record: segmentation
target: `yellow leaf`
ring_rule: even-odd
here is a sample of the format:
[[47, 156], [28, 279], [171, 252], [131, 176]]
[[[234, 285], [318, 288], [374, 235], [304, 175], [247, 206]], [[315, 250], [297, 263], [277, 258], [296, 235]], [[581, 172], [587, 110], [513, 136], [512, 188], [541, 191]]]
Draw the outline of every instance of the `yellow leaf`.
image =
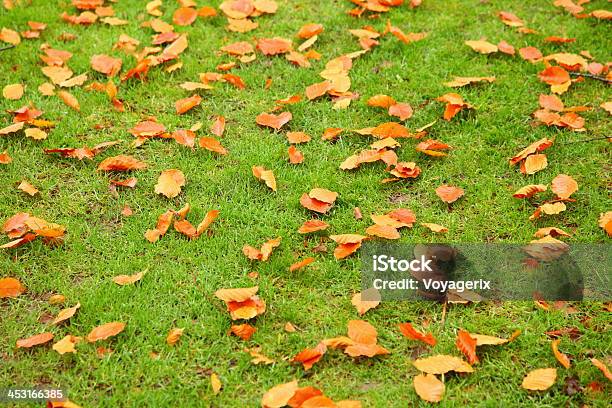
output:
[[445, 385], [435, 376], [431, 374], [420, 374], [415, 377], [414, 378], [413, 382], [416, 392], [419, 396], [422, 399], [429, 402], [437, 402], [441, 401], [443, 395], [445, 390]]

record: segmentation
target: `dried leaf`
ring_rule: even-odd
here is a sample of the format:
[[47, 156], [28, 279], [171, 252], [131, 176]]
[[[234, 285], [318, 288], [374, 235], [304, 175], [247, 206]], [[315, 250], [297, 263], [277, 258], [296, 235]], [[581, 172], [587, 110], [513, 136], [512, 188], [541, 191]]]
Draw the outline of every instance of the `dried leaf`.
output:
[[7, 277], [0, 279], [0, 299], [5, 298], [15, 298], [22, 294], [27, 289], [22, 285], [20, 281], [14, 278]]
[[115, 336], [120, 333], [124, 330], [126, 324], [121, 322], [111, 322], [96, 327], [90, 332], [86, 338], [88, 342], [92, 343], [100, 340], [104, 340], [110, 337]]
[[557, 370], [554, 368], [546, 368], [542, 369], [537, 369], [532, 371], [527, 374], [522, 383], [522, 387], [528, 390], [545, 390], [551, 387], [554, 383], [556, 379], [557, 375]]
[[440, 402], [442, 398], [445, 391], [445, 387], [444, 383], [437, 379], [437, 377], [431, 374], [420, 374], [414, 377], [413, 383], [415, 390], [419, 397], [425, 401], [432, 402]]
[[164, 195], [168, 198], [173, 198], [179, 195], [181, 191], [181, 187], [185, 186], [185, 177], [182, 171], [175, 169], [170, 169], [162, 171], [155, 186], [155, 193]]

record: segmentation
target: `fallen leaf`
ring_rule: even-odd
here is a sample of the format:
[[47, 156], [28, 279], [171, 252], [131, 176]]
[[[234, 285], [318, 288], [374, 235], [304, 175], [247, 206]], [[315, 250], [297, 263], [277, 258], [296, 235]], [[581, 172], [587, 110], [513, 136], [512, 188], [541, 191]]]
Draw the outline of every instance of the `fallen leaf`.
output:
[[571, 364], [568, 356], [558, 350], [558, 346], [560, 342], [560, 339], [556, 339], [551, 342], [551, 347], [553, 351], [553, 353], [558, 362], [567, 369], [569, 369]]
[[475, 51], [482, 54], [487, 54], [494, 53], [498, 51], [498, 47], [486, 41], [482, 40], [477, 40], [473, 41], [465, 41], [466, 46], [467, 45]]
[[53, 334], [49, 332], [39, 334], [23, 339], [17, 340], [16, 345], [17, 348], [29, 348], [47, 343], [53, 339]]
[[232, 325], [230, 329], [230, 333], [231, 333], [243, 339], [243, 340], [248, 341], [256, 331], [257, 329], [254, 327], [248, 324], [242, 324], [238, 325]]
[[125, 323], [119, 322], [111, 322], [95, 327], [87, 336], [87, 341], [91, 343], [101, 340], [104, 340], [110, 337], [115, 336], [123, 331], [126, 325]]
[[467, 357], [469, 364], [474, 364], [479, 362], [476, 352], [477, 340], [471, 337], [470, 333], [464, 330], [459, 330], [456, 341], [456, 345], [459, 350]]
[[281, 127], [292, 119], [292, 114], [289, 112], [283, 112], [277, 115], [268, 113], [263, 113], [259, 114], [256, 118], [256, 123], [262, 126], [270, 127], [276, 130], [280, 130]]
[[357, 310], [360, 316], [363, 316], [367, 311], [372, 309], [376, 307], [380, 304], [380, 293], [374, 288], [370, 288], [360, 292], [356, 293], [351, 299], [351, 303]]
[[413, 384], [416, 392], [419, 396], [419, 397], [425, 401], [432, 402], [440, 402], [442, 398], [445, 391], [445, 387], [444, 383], [437, 379], [437, 377], [431, 374], [420, 374], [415, 376], [413, 380]]
[[193, 96], [176, 101], [175, 105], [176, 113], [179, 114], [183, 114], [190, 110], [201, 103], [202, 98], [198, 95], [193, 95]]
[[435, 191], [439, 198], [444, 202], [449, 204], [454, 202], [458, 199], [464, 195], [464, 190], [458, 187], [445, 185], [437, 187]]
[[140, 281], [146, 272], [147, 271], [143, 271], [132, 275], [119, 275], [112, 278], [113, 282], [121, 286], [130, 285]]
[[22, 294], [27, 289], [22, 285], [20, 281], [14, 278], [7, 277], [0, 279], [0, 298], [15, 298]]
[[590, 360], [592, 364], [600, 370], [605, 376], [608, 380], [612, 381], [612, 374], [604, 363], [595, 358], [591, 358]]
[[430, 357], [414, 360], [413, 365], [420, 371], [431, 374], [444, 374], [450, 371], [469, 373], [473, 372], [473, 368], [466, 362], [456, 357], [448, 355], [436, 355]]
[[23, 180], [19, 185], [17, 188], [31, 196], [33, 196], [37, 194], [39, 194], [39, 190], [27, 181]]
[[563, 199], [569, 198], [572, 194], [578, 190], [578, 185], [576, 181], [570, 176], [563, 174], [559, 174], [552, 180], [551, 184], [551, 188], [552, 192], [556, 194], [558, 198]]
[[174, 328], [169, 331], [169, 332], [166, 339], [166, 343], [171, 346], [173, 346], [179, 341], [183, 334], [184, 330], [184, 328]]
[[24, 88], [22, 84], [9, 84], [11, 85], [6, 85], [3, 89], [2, 93], [4, 98], [6, 99], [13, 100], [18, 100], [22, 97], [24, 92]]
[[557, 370], [554, 368], [543, 368], [534, 370], [528, 373], [524, 379], [521, 386], [528, 390], [536, 390], [540, 391], [545, 390], [551, 387], [554, 383], [556, 379], [557, 375]]
[[292, 272], [301, 269], [315, 261], [315, 257], [309, 257], [293, 264], [289, 267], [289, 271]]
[[51, 324], [55, 324], [56, 325], [65, 321], [71, 318], [81, 306], [79, 302], [73, 307], [64, 309], [58, 313], [57, 317], [55, 318]]
[[299, 234], [304, 234], [327, 229], [329, 226], [329, 224], [323, 221], [317, 220], [308, 220], [303, 223], [298, 230]]
[[321, 341], [314, 349], [307, 348], [296, 355], [291, 361], [296, 362], [302, 363], [304, 370], [307, 371], [311, 369], [314, 364], [318, 362], [326, 352], [327, 348], [325, 344]]
[[155, 186], [155, 193], [164, 195], [168, 198], [173, 198], [179, 195], [181, 191], [181, 187], [185, 186], [185, 177], [182, 171], [173, 169], [162, 171]]
[[213, 373], [210, 376], [211, 387], [215, 395], [219, 394], [222, 388], [222, 384], [217, 374]]
[[118, 155], [120, 156], [110, 157], [102, 161], [98, 166], [98, 170], [103, 171], [122, 171], [139, 170], [144, 169], [147, 167], [146, 163], [142, 162], [131, 156], [123, 155]]
[[414, 340], [421, 341], [431, 346], [435, 346], [437, 342], [433, 335], [430, 333], [425, 334], [421, 332], [414, 329], [410, 323], [400, 323], [399, 326], [400, 331], [403, 335], [409, 339]]
[[253, 175], [258, 179], [265, 182], [266, 186], [268, 186], [272, 191], [277, 191], [276, 179], [272, 170], [267, 170], [262, 166], [253, 166], [252, 171]]
[[62, 355], [68, 353], [76, 353], [75, 345], [83, 339], [72, 335], [66, 335], [66, 336], [54, 344], [53, 344], [52, 348], [57, 352]]
[[296, 379], [288, 383], [278, 385], [274, 387], [269, 390], [263, 395], [261, 403], [262, 407], [271, 408], [278, 408], [286, 406], [291, 398], [292, 398], [298, 389], [298, 383]]

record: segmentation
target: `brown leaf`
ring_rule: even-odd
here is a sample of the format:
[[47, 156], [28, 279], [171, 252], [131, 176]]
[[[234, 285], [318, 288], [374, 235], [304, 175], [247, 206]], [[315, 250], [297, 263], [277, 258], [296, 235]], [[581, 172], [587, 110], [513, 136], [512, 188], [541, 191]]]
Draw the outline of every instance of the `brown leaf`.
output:
[[254, 327], [248, 324], [242, 324], [238, 325], [232, 325], [229, 332], [241, 338], [246, 341], [248, 341], [256, 331], [257, 329]]

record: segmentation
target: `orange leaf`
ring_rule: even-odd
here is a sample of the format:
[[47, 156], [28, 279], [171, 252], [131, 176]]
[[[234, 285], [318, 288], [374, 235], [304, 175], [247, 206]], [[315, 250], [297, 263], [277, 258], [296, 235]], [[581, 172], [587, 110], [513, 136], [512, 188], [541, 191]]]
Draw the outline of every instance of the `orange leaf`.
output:
[[458, 187], [443, 185], [438, 187], [435, 191], [439, 198], [443, 201], [450, 204], [454, 202], [462, 196], [464, 195], [464, 190]]
[[304, 370], [307, 371], [317, 362], [320, 360], [327, 350], [326, 345], [322, 342], [312, 349], [307, 348], [296, 355], [291, 361], [296, 362], [302, 363]]
[[70, 93], [66, 91], [58, 91], [57, 95], [61, 98], [64, 103], [71, 108], [77, 111], [80, 111], [80, 105], [76, 97]]
[[487, 54], [494, 53], [498, 51], [498, 47], [486, 41], [482, 40], [478, 40], [474, 41], [465, 41], [466, 46], [467, 45], [475, 51], [482, 54]]
[[196, 238], [198, 234], [196, 229], [189, 221], [185, 220], [178, 220], [174, 222], [174, 227], [176, 231], [181, 233], [186, 236], [190, 239], [192, 239]]
[[398, 117], [399, 119], [403, 121], [410, 118], [413, 114], [413, 110], [411, 106], [407, 103], [398, 103], [389, 107], [388, 110], [389, 115]]
[[81, 306], [79, 302], [73, 307], [64, 309], [58, 313], [57, 317], [53, 320], [52, 324], [58, 324], [63, 322], [71, 318]]
[[[321, 396], [323, 392], [313, 387], [309, 386], [307, 387], [303, 387], [298, 389], [292, 398], [288, 401], [287, 405], [292, 408], [299, 408], [303, 407], [305, 402], [310, 400], [317, 396]], [[337, 408], [344, 408], [339, 406]], [[351, 407], [346, 407], [347, 408]]]
[[558, 198], [565, 199], [569, 198], [572, 194], [578, 190], [578, 185], [576, 181], [570, 176], [563, 174], [559, 174], [552, 180], [551, 184], [551, 188], [552, 192], [556, 194]]
[[288, 149], [289, 160], [291, 164], [299, 164], [303, 162], [304, 158], [303, 153], [296, 148], [292, 144]]
[[555, 65], [550, 67], [546, 68], [538, 74], [539, 79], [547, 84], [552, 85], [559, 85], [567, 83], [571, 79], [568, 72], [564, 69]]
[[354, 341], [358, 343], [365, 344], [377, 344], [377, 332], [375, 328], [369, 323], [365, 321], [361, 320], [350, 320], [348, 324], [348, 337]]
[[564, 105], [562, 101], [555, 95], [549, 95], [539, 94], [539, 103], [542, 108], [560, 112], [564, 110]]
[[199, 225], [198, 224], [196, 231], [198, 237], [200, 235], [207, 230], [210, 226], [217, 218], [220, 212], [219, 210], [212, 210], [207, 213], [205, 217]]
[[604, 363], [595, 358], [591, 358], [591, 360], [590, 360], [594, 366], [598, 368], [605, 376], [608, 380], [612, 381], [612, 374]]
[[110, 157], [102, 161], [98, 166], [98, 170], [105, 171], [122, 171], [139, 170], [143, 169], [147, 167], [146, 163], [142, 162], [131, 156], [119, 155], [120, 156]]
[[289, 269], [290, 272], [293, 272], [302, 268], [310, 264], [315, 261], [315, 257], [309, 257], [291, 265]]
[[410, 323], [400, 323], [399, 326], [400, 332], [406, 337], [413, 340], [421, 341], [432, 346], [435, 346], [437, 342], [433, 335], [431, 333], [425, 334], [414, 329]]
[[459, 350], [467, 357], [470, 364], [474, 364], [479, 361], [476, 355], [476, 346], [477, 344], [476, 339], [472, 338], [468, 332], [464, 330], [459, 330], [458, 335], [456, 341], [456, 345]]
[[180, 339], [183, 334], [184, 330], [183, 328], [174, 328], [169, 331], [169, 332], [166, 339], [167, 344], [171, 346], [175, 345]]
[[332, 89], [332, 83], [329, 81], [325, 81], [317, 83], [311, 85], [306, 88], [305, 93], [308, 100], [313, 100], [324, 95]]
[[[376, 307], [380, 304], [380, 293], [374, 288], [370, 288], [360, 292], [356, 293], [351, 300], [352, 305], [356, 308], [360, 316], [364, 315], [367, 311]], [[364, 297], [370, 300], [363, 300]]]
[[560, 342], [560, 338], [552, 341], [551, 346], [554, 355], [559, 363], [567, 369], [569, 369], [571, 364], [568, 356], [558, 350], [558, 346]]
[[311, 24], [306, 24], [300, 28], [300, 29], [297, 34], [298, 37], [304, 39], [308, 39], [314, 36], [319, 34], [324, 31], [324, 27], [320, 24], [310, 23]]
[[226, 119], [222, 116], [216, 116], [215, 120], [212, 125], [211, 128], [211, 133], [219, 137], [220, 137], [224, 134]]
[[219, 141], [211, 137], [201, 137], [199, 140], [199, 145], [200, 147], [219, 154], [222, 155], [227, 155], [228, 151], [223, 147]]
[[202, 99], [198, 94], [197, 94], [190, 97], [178, 100], [175, 104], [177, 114], [182, 114], [188, 111], [194, 107], [200, 104]]
[[531, 46], [528, 47], [520, 48], [519, 51], [520, 56], [524, 59], [533, 63], [539, 61], [543, 56], [541, 52], [536, 48]]
[[413, 365], [420, 371], [432, 374], [444, 374], [450, 371], [472, 373], [473, 369], [468, 363], [459, 358], [448, 355], [436, 355], [430, 357], [418, 359], [413, 362]]
[[278, 37], [275, 37], [270, 39], [262, 38], [257, 41], [257, 48], [265, 55], [275, 55], [289, 52], [291, 50], [292, 44], [291, 40], [286, 39]]
[[168, 198], [173, 198], [177, 196], [181, 193], [181, 189], [185, 184], [185, 178], [183, 172], [179, 170], [173, 169], [168, 170], [164, 170], [159, 177], [156, 185], [155, 186], [155, 193], [164, 195]]
[[181, 26], [187, 26], [192, 24], [196, 20], [198, 13], [194, 8], [186, 7], [180, 7], [174, 12], [172, 20], [174, 24]]
[[308, 194], [304, 193], [300, 199], [300, 203], [303, 207], [316, 212], [324, 214], [332, 207], [332, 204], [328, 203], [315, 199], [311, 198]]
[[410, 137], [408, 130], [403, 126], [397, 123], [393, 122], [389, 122], [376, 126], [372, 131], [372, 135], [381, 138], [397, 138]]
[[26, 290], [24, 286], [20, 283], [20, 281], [14, 278], [7, 277], [0, 279], [0, 298], [15, 298], [20, 295]]
[[298, 389], [298, 384], [297, 379], [293, 381], [288, 383], [278, 385], [274, 387], [269, 390], [263, 395], [261, 403], [262, 407], [279, 408], [287, 405], [289, 401], [294, 395]]
[[145, 272], [141, 272], [131, 275], [119, 275], [112, 278], [113, 282], [121, 286], [129, 285], [134, 283], [140, 281], [144, 275]]
[[310, 141], [311, 137], [307, 134], [303, 132], [287, 132], [287, 138], [289, 143], [294, 144], [305, 143]]
[[367, 102], [368, 105], [371, 106], [375, 107], [379, 107], [387, 109], [396, 104], [396, 103], [395, 99], [387, 95], [379, 94], [380, 95], [375, 95], [369, 98]]
[[88, 342], [95, 342], [99, 340], [103, 340], [116, 335], [122, 332], [125, 327], [125, 323], [119, 322], [111, 322], [102, 325], [95, 328], [88, 334], [87, 339]]
[[278, 115], [263, 112], [256, 117], [256, 123], [262, 126], [270, 127], [278, 131], [281, 127], [292, 119], [292, 114], [289, 112], [283, 112]]
[[431, 374], [420, 374], [415, 376], [413, 380], [413, 384], [416, 392], [419, 396], [419, 397], [425, 401], [432, 402], [440, 402], [445, 391], [445, 387], [444, 383], [440, 381], [437, 377]]
[[5, 152], [0, 153], [0, 164], [9, 164], [12, 162], [12, 158], [9, 155], [7, 151], [3, 151]]
[[522, 383], [522, 387], [528, 390], [545, 390], [551, 387], [554, 383], [556, 379], [557, 375], [557, 370], [554, 368], [546, 368], [542, 369], [537, 369], [532, 371], [527, 374]]
[[122, 60], [118, 58], [114, 58], [103, 54], [93, 55], [90, 61], [92, 69], [96, 71], [104, 74], [110, 77], [114, 76], [121, 70], [122, 64]]
[[510, 165], [514, 165], [520, 162], [533, 153], [540, 152], [548, 148], [553, 145], [553, 141], [546, 138], [543, 138], [531, 144], [509, 160]]
[[313, 232], [327, 229], [329, 226], [329, 224], [325, 222], [318, 220], [311, 220], [304, 222], [300, 228], [298, 230], [299, 233], [304, 234]]
[[256, 331], [257, 329], [254, 327], [248, 324], [243, 324], [239, 325], [232, 325], [229, 332], [241, 338], [246, 341], [248, 341]]
[[28, 338], [17, 340], [16, 344], [17, 348], [30, 348], [35, 346], [44, 344], [52, 340], [54, 336], [51, 332], [47, 332], [32, 336]]
[[366, 234], [370, 236], [376, 236], [381, 238], [390, 239], [399, 239], [401, 236], [397, 229], [392, 226], [384, 225], [372, 225], [366, 229]]
[[246, 288], [224, 289], [220, 289], [215, 292], [215, 296], [225, 302], [242, 302], [247, 300], [254, 296], [258, 291], [258, 286]]
[[267, 170], [261, 166], [253, 166], [252, 171], [253, 175], [260, 180], [264, 181], [267, 186], [273, 191], [277, 191], [276, 180], [274, 174], [272, 170]]
[[529, 198], [533, 196], [537, 193], [546, 191], [548, 186], [540, 184], [538, 185], [528, 185], [523, 187], [516, 191], [513, 195], [513, 197], [518, 198]]

